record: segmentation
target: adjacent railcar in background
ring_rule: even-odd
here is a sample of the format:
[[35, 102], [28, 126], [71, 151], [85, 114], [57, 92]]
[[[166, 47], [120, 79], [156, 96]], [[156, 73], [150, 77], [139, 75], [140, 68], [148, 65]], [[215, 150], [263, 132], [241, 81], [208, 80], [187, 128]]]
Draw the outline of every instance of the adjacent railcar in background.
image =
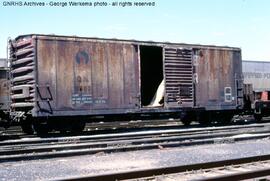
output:
[[243, 74], [246, 93], [245, 94], [245, 101], [248, 108], [250, 107], [254, 114], [255, 120], [259, 121], [265, 116], [270, 116], [270, 62], [264, 61], [250, 61], [244, 60], [242, 64], [243, 70]]
[[2, 125], [5, 123], [7, 123], [9, 116], [8, 112], [9, 110], [9, 85], [8, 78], [9, 70], [8, 66], [7, 59], [0, 59], [0, 125]]
[[38, 131], [46, 131], [52, 129], [82, 130], [84, 126], [84, 122], [96, 116], [108, 116], [117, 115], [121, 117], [127, 115], [164, 114], [178, 116], [187, 125], [193, 120], [203, 123], [215, 118], [225, 121], [230, 120], [234, 113], [242, 109], [243, 105], [243, 93], [242, 70], [241, 49], [232, 47], [156, 42], [78, 37], [30, 34], [20, 36], [9, 42], [10, 66], [10, 101], [10, 114], [12, 119], [16, 119], [21, 122], [24, 131], [30, 133], [33, 127]]

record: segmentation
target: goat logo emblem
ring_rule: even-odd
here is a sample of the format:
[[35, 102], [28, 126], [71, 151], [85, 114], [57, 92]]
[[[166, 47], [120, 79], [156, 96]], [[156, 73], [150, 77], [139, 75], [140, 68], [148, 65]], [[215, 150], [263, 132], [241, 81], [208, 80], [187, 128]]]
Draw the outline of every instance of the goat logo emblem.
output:
[[88, 53], [87, 53], [84, 51], [79, 51], [76, 55], [76, 63], [79, 64], [88, 64], [88, 63], [90, 60]]

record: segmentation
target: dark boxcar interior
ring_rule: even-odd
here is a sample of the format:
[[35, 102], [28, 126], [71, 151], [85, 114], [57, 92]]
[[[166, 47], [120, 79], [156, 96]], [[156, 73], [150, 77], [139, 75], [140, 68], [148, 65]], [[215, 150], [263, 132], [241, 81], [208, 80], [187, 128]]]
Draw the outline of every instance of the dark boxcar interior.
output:
[[162, 47], [148, 46], [140, 46], [140, 58], [141, 78], [141, 102], [142, 106], [146, 106], [150, 104], [159, 86], [163, 79], [163, 62]]

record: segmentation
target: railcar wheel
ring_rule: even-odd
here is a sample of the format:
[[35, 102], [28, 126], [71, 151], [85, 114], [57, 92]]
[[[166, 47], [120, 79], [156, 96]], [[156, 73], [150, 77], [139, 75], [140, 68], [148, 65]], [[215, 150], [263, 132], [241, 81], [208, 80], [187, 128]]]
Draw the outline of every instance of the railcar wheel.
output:
[[219, 120], [221, 124], [230, 124], [232, 120], [233, 116], [232, 113], [226, 113], [219, 115]]
[[198, 117], [198, 122], [202, 125], [210, 125], [211, 123], [211, 117], [209, 113], [200, 113]]
[[39, 134], [44, 135], [42, 134], [47, 134], [50, 130], [50, 128], [47, 122], [35, 122], [34, 124], [33, 122], [33, 127], [36, 133]]
[[71, 132], [78, 133], [82, 132], [84, 130], [86, 123], [83, 121], [78, 121], [80, 122], [75, 121], [70, 125], [72, 125], [71, 130]]
[[189, 119], [182, 119], [181, 121], [185, 126], [189, 126], [191, 124], [191, 120]]
[[34, 133], [34, 129], [32, 123], [27, 121], [23, 121], [22, 123], [21, 121], [21, 128], [24, 133], [29, 134], [33, 134]]
[[196, 121], [196, 114], [192, 112], [188, 112], [188, 114], [187, 112], [185, 116], [184, 114], [184, 116], [180, 118], [181, 122], [186, 126], [189, 126], [190, 125], [192, 121]]
[[262, 119], [262, 115], [260, 114], [254, 114], [254, 117], [256, 122], [260, 122]]

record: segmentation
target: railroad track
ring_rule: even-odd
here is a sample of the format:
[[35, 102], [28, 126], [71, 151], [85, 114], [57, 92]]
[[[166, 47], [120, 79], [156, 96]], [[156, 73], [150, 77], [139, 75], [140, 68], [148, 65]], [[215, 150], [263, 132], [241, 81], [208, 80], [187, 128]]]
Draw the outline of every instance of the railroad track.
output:
[[[104, 122], [98, 122], [88, 123], [87, 122], [85, 130], [79, 135], [88, 135], [110, 133], [126, 132], [129, 131], [157, 129], [175, 129], [180, 127], [178, 126], [183, 126], [179, 120], [171, 119], [161, 119], [159, 120], [146, 120], [126, 121]], [[37, 135], [27, 135], [23, 133], [20, 126], [15, 125], [11, 127], [6, 130], [2, 129], [0, 131], [0, 141], [7, 140], [23, 138], [27, 138], [38, 137]], [[56, 131], [57, 132], [51, 132], [45, 135], [38, 135], [44, 137], [64, 137], [62, 136], [74, 135], [71, 133], [60, 133]], [[196, 126], [198, 124], [194, 124], [192, 127]]]
[[86, 126], [85, 130], [91, 131], [94, 130], [99, 130], [116, 129], [125, 128], [123, 129], [130, 128], [146, 128], [169, 127], [179, 126], [183, 125], [179, 119], [156, 119], [152, 120], [140, 120], [122, 121], [113, 121], [115, 122], [107, 121], [109, 122], [104, 121], [98, 122], [88, 123]]
[[85, 181], [83, 180], [92, 181], [101, 181], [124, 180], [138, 180], [155, 181], [168, 180], [173, 181], [184, 180], [206, 180], [211, 181], [213, 180], [226, 181], [249, 179], [269, 176], [270, 172], [270, 155], [262, 155], [260, 156], [248, 157], [228, 160], [212, 162], [195, 164], [189, 165], [168, 167], [148, 169], [144, 170], [136, 170], [117, 173], [106, 174], [102, 175], [94, 175], [80, 177], [68, 178], [63, 178], [59, 180], [74, 181], [72, 180], [81, 181]]
[[[192, 125], [188, 126], [183, 125], [180, 120], [174, 119], [158, 119], [156, 120], [140, 120], [122, 121], [106, 122], [106, 121], [87, 123], [84, 131], [79, 135], [92, 135], [96, 134], [115, 133], [126, 132], [146, 130], [175, 129], [184, 128], [182, 129], [191, 128], [206, 127], [194, 122]], [[28, 135], [24, 134], [19, 126], [16, 125], [11, 127], [6, 130], [2, 129], [0, 131], [0, 141], [24, 138], [31, 138], [40, 136], [44, 137], [62, 137], [75, 135], [69, 132], [67, 133], [51, 132], [45, 135]], [[241, 117], [241, 119], [237, 118], [237, 121], [232, 123], [232, 125], [236, 125], [251, 124], [255, 123], [252, 117], [244, 117], [246, 118]], [[261, 124], [269, 122], [269, 120], [264, 120]], [[223, 126], [221, 125], [212, 125], [215, 126]]]
[[118, 152], [139, 150], [152, 149], [160, 149], [172, 147], [187, 146], [207, 144], [234, 143], [233, 142], [251, 139], [261, 139], [270, 137], [270, 124], [264, 124], [233, 126], [229, 126], [214, 128], [201, 128], [181, 130], [166, 130], [142, 132], [128, 133], [85, 136], [61, 137], [57, 138], [33, 138], [14, 140], [9, 140], [0, 142], [0, 162], [38, 159], [70, 156], [103, 153]]

